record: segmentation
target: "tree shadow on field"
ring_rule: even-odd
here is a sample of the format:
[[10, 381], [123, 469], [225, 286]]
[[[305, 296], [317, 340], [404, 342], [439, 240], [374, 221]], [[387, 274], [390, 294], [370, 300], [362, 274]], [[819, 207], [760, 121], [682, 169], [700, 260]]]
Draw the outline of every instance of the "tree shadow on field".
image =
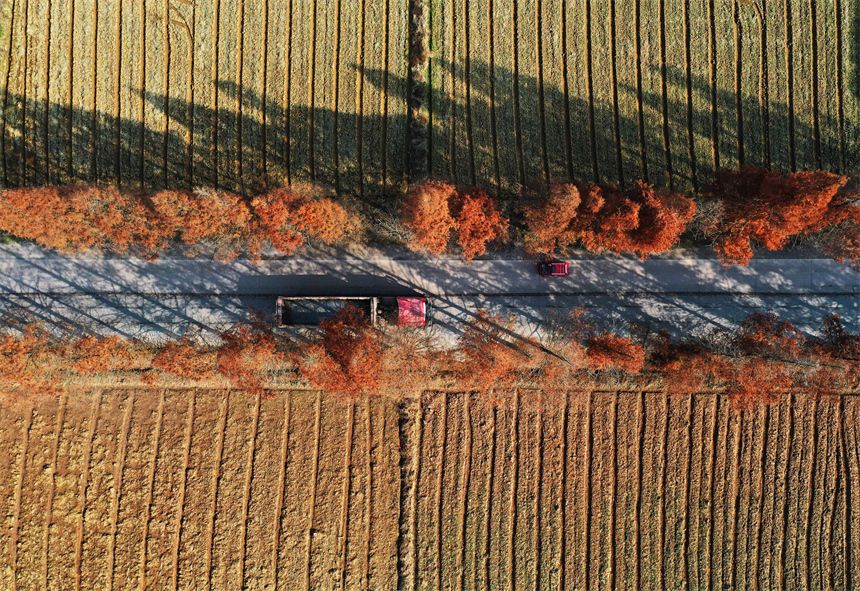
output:
[[[0, 149], [0, 181], [7, 187], [85, 182], [154, 188], [185, 188], [208, 186], [250, 195], [272, 185], [311, 183], [330, 191], [370, 198], [401, 191], [408, 181], [406, 109], [395, 115], [360, 115], [298, 105], [286, 109], [277, 103], [229, 81], [218, 82], [220, 105], [217, 110], [199, 102], [192, 104], [180, 98], [147, 92], [139, 93], [146, 106], [145, 123], [136, 118], [117, 118], [110, 114], [35, 99], [10, 92], [6, 97], [6, 114]], [[404, 100], [405, 89], [394, 89], [389, 101]]]

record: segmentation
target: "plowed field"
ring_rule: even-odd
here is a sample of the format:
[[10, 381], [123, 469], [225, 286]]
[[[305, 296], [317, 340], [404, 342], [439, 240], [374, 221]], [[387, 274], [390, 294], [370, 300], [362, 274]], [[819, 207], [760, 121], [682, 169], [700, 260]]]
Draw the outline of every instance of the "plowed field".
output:
[[860, 513], [856, 509], [860, 471], [860, 398], [848, 397], [831, 402], [786, 398], [781, 404], [739, 414], [719, 395], [668, 398], [660, 393], [624, 392], [571, 393], [549, 396], [521, 393], [493, 406], [459, 394], [433, 394], [401, 406], [379, 399], [346, 402], [299, 391], [259, 398], [240, 392], [201, 390], [144, 391], [123, 389], [4, 404], [0, 421], [0, 495], [3, 535], [0, 545], [0, 589], [706, 589], [852, 589], [860, 578]]

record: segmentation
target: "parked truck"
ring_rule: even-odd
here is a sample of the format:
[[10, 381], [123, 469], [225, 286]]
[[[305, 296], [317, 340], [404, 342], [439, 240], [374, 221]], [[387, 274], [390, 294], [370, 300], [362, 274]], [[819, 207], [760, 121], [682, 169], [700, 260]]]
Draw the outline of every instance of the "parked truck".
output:
[[293, 326], [317, 326], [324, 320], [332, 318], [339, 311], [349, 306], [353, 306], [363, 311], [372, 326], [377, 326], [382, 321], [396, 325], [425, 327], [432, 324], [430, 299], [423, 297], [379, 297], [375, 296], [313, 297], [282, 297], [278, 297], [276, 310], [278, 326], [282, 328]]

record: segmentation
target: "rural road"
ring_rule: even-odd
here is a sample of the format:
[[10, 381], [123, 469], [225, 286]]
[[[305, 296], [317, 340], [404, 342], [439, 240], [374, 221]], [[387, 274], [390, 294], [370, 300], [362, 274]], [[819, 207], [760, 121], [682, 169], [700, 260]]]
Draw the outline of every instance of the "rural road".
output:
[[824, 313], [839, 312], [848, 327], [857, 331], [860, 319], [860, 274], [829, 259], [754, 258], [749, 267], [723, 268], [714, 258], [622, 259], [572, 260], [568, 278], [540, 278], [528, 260], [479, 260], [468, 264], [456, 259], [416, 259], [344, 253], [253, 262], [241, 259], [225, 263], [201, 259], [163, 258], [155, 262], [123, 258], [65, 257], [26, 244], [0, 246], [0, 312], [27, 312], [52, 325], [70, 324], [86, 331], [110, 332], [159, 340], [179, 335], [188, 327], [196, 327], [209, 336], [246, 317], [248, 307], [272, 312], [277, 295], [406, 295], [419, 292], [433, 296], [436, 308], [434, 331], [444, 340], [455, 337], [477, 308], [515, 314], [524, 332], [529, 335], [543, 319], [582, 305], [597, 322], [616, 328], [633, 319], [680, 334], [701, 331], [711, 325], [729, 325], [754, 310], [772, 310], [807, 332], [815, 332]]

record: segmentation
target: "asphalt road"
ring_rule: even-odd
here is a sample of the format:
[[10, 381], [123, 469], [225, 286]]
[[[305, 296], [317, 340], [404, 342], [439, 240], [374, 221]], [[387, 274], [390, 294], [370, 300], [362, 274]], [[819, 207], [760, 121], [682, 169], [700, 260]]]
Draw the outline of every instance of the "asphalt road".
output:
[[478, 308], [514, 315], [524, 333], [533, 333], [545, 319], [582, 305], [596, 322], [618, 330], [632, 320], [681, 334], [702, 332], [709, 326], [734, 324], [750, 312], [772, 310], [807, 332], [815, 332], [824, 313], [838, 312], [852, 331], [860, 328], [860, 274], [829, 259], [760, 258], [747, 267], [724, 268], [713, 258], [630, 259], [572, 260], [568, 278], [540, 278], [533, 262], [525, 260], [480, 260], [467, 264], [455, 259], [415, 259], [378, 253], [325, 255], [259, 261], [237, 260], [226, 263], [201, 259], [164, 258], [153, 262], [127, 258], [65, 257], [26, 244], [0, 246], [0, 311], [13, 314], [25, 311], [48, 324], [72, 326], [79, 330], [160, 339], [176, 337], [192, 326], [208, 337], [247, 317], [249, 307], [272, 313], [277, 295], [405, 295], [421, 293], [434, 297], [436, 311], [434, 331], [443, 341], [456, 337]]

